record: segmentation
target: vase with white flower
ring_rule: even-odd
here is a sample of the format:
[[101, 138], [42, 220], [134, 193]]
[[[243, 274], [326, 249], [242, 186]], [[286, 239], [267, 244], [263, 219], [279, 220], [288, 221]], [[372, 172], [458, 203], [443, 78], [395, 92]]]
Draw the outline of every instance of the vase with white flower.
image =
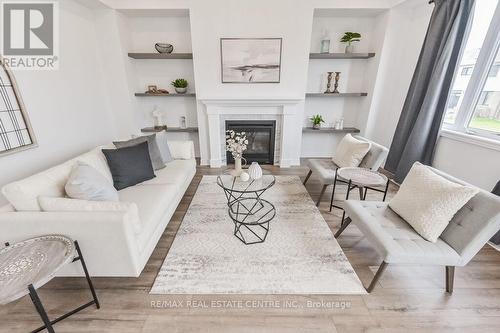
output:
[[235, 169], [231, 172], [235, 176], [239, 176], [242, 171], [242, 159], [245, 160], [242, 155], [247, 148], [248, 142], [245, 132], [236, 132], [233, 130], [226, 130], [226, 151], [230, 152], [235, 161]]

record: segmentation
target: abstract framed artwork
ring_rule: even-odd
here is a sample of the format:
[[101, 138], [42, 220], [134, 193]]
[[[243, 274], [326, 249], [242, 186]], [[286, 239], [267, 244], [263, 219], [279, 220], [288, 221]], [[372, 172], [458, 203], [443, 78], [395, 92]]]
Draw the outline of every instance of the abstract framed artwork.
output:
[[11, 71], [5, 65], [0, 57], [0, 156], [31, 148], [36, 146], [36, 140], [23, 103], [21, 98], [14, 78]]
[[258, 83], [280, 83], [282, 38], [220, 38], [221, 58], [221, 77], [222, 83], [245, 83], [249, 84]]

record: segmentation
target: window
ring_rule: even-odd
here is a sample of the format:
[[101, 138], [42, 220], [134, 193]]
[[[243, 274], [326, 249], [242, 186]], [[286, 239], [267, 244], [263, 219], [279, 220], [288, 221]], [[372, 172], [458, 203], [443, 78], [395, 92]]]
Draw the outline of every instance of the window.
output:
[[451, 96], [450, 94], [450, 99], [448, 103], [449, 107], [454, 108], [458, 105], [460, 98], [462, 94], [462, 91], [452, 91]]
[[500, 63], [498, 63], [494, 64], [491, 68], [491, 69], [488, 74], [488, 77], [496, 77], [498, 75], [500, 68]]
[[473, 70], [473, 66], [465, 66], [467, 67], [463, 67], [461, 73], [462, 76], [470, 76], [472, 74]]
[[492, 91], [484, 91], [482, 92], [481, 92], [477, 105], [480, 106], [488, 106], [490, 101], [491, 101], [491, 97], [496, 93]]
[[500, 0], [476, 0], [474, 16], [467, 40], [465, 45], [448, 99], [442, 128], [500, 140], [500, 78], [499, 74], [500, 68]]

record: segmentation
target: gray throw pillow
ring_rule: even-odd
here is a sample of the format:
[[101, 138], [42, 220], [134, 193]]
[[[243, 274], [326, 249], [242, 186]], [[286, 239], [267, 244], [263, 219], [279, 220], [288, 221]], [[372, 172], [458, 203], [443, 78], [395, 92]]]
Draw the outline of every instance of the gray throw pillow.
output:
[[115, 149], [103, 149], [102, 151], [106, 158], [114, 183], [114, 187], [118, 190], [120, 190], [154, 178], [155, 176], [148, 150], [148, 142], [144, 142], [134, 146]]
[[165, 167], [165, 163], [162, 157], [160, 150], [156, 141], [156, 134], [146, 136], [142, 136], [125, 141], [121, 141], [113, 142], [116, 148], [121, 148], [134, 146], [144, 142], [148, 143], [149, 154], [154, 170], [158, 170]]
[[119, 201], [118, 193], [108, 179], [98, 171], [92, 167], [82, 162], [78, 161], [71, 171], [69, 178], [65, 186], [65, 190], [68, 197], [75, 199], [95, 201]]
[[166, 136], [166, 132], [156, 136], [157, 140], [156, 140], [162, 156], [162, 158], [165, 163], [169, 163], [173, 161], [174, 159], [172, 158], [168, 143]]

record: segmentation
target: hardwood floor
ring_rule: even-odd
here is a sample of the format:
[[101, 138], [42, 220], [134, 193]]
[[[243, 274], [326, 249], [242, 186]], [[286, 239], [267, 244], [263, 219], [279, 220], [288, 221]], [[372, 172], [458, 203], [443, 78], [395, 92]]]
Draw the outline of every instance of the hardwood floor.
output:
[[[498, 332], [500, 325], [500, 253], [488, 246], [484, 247], [468, 266], [456, 269], [454, 294], [450, 296], [444, 292], [445, 275], [443, 267], [413, 266], [389, 266], [372, 294], [363, 296], [295, 295], [149, 295], [149, 290], [176, 234], [185, 213], [203, 175], [220, 173], [217, 169], [199, 167], [197, 173], [140, 277], [136, 278], [94, 278], [102, 309], [89, 308], [78, 314], [55, 325], [56, 332], [314, 332]], [[49, 315], [53, 318], [89, 300], [90, 296], [84, 278], [56, 278], [38, 291]], [[351, 224], [338, 240], [361, 280], [367, 285], [382, 261], [355, 226]], [[0, 332], [27, 332], [41, 325], [40, 319], [27, 296], [19, 301], [0, 307]], [[333, 233], [339, 228], [341, 211], [328, 212], [331, 189], [329, 187], [319, 208]], [[304, 168], [281, 169], [276, 167], [268, 167], [275, 174], [298, 175], [303, 179], [308, 171]], [[313, 199], [317, 198], [321, 187], [313, 175], [306, 186]], [[378, 199], [381, 194], [372, 194], [367, 199]], [[252, 301], [260, 302], [262, 306], [256, 306]], [[338, 197], [342, 198], [342, 191], [338, 191]], [[391, 195], [396, 190], [391, 187]]]

